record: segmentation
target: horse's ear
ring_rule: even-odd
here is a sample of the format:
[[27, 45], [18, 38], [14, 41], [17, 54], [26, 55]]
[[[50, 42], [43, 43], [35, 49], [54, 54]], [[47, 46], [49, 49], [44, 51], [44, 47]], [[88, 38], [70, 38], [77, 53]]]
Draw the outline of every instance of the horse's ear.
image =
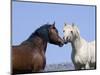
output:
[[55, 24], [53, 24], [49, 27], [52, 29], [55, 28]]
[[64, 22], [64, 26], [67, 26], [66, 22], [65, 24]]
[[74, 25], [76, 24], [72, 23], [72, 27], [76, 26]]
[[76, 27], [75, 23], [72, 23], [72, 27], [76, 29], [77, 29], [77, 25]]
[[77, 25], [74, 24], [76, 23], [72, 23], [72, 27], [76, 28], [77, 29], [78, 28]]
[[55, 22], [54, 20], [53, 26], [55, 27]]
[[77, 33], [78, 36], [80, 33], [78, 27], [78, 26], [73, 23], [72, 24], [73, 29], [74, 28]]

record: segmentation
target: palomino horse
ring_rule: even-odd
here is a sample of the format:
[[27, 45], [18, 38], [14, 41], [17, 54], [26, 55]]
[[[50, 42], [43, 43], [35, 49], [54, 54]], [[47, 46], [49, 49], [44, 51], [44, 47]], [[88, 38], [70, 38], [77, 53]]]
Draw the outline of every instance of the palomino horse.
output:
[[58, 31], [55, 26], [55, 23], [51, 25], [50, 24], [46, 24], [37, 29], [33, 34], [32, 32], [32, 35], [26, 40], [19, 45], [17, 46], [13, 46], [12, 49], [12, 62], [13, 66], [12, 64], [13, 70], [13, 74], [22, 73], [38, 72], [40, 72], [41, 69], [42, 71], [45, 67], [46, 63], [45, 52], [46, 52], [47, 44], [48, 42], [52, 44], [59, 45], [60, 47], [63, 46], [64, 42], [63, 43], [63, 39], [61, 39], [58, 33]]
[[71, 25], [66, 25], [65, 23], [63, 30], [64, 35], [63, 39], [64, 39], [66, 45], [69, 41], [71, 43], [72, 47], [72, 56], [71, 54], [72, 61], [74, 65], [76, 70], [83, 69], [95, 69], [96, 67], [95, 52], [95, 41], [92, 42], [88, 42], [80, 36], [80, 34], [79, 30], [77, 26], [73, 24]]

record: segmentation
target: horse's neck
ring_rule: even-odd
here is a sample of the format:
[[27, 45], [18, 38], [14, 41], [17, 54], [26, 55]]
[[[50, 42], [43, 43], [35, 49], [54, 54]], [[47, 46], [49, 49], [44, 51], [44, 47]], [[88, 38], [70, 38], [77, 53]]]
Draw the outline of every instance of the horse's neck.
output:
[[36, 49], [39, 50], [39, 52], [43, 51], [45, 54], [47, 46], [47, 41], [46, 41], [40, 37], [38, 36], [34, 36], [34, 37], [25, 41], [26, 43], [27, 44], [33, 48], [34, 51], [34, 48], [38, 48], [40, 49]]
[[82, 40], [81, 42], [82, 38], [80, 37], [77, 38], [73, 41], [71, 43], [73, 51], [78, 52], [76, 51], [80, 49], [82, 45], [81, 44]]

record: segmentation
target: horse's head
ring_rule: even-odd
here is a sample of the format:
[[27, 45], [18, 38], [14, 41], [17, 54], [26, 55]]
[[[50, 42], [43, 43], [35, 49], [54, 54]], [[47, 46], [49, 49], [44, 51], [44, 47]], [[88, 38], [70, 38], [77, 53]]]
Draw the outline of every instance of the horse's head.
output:
[[71, 42], [75, 40], [79, 35], [79, 30], [77, 26], [73, 24], [72, 25], [68, 25], [65, 23], [63, 30], [64, 35], [63, 39], [65, 44], [68, 44], [66, 43]]
[[63, 46], [64, 42], [63, 43], [63, 38], [62, 40], [58, 33], [58, 31], [55, 26], [55, 22], [52, 24], [46, 24], [37, 29], [35, 33], [37, 34], [35, 35], [37, 35], [41, 37], [43, 37], [41, 38], [48, 42], [52, 44], [59, 45], [59, 46]]
[[49, 40], [49, 42], [56, 45], [63, 46], [63, 43], [64, 45], [63, 38], [62, 40], [58, 33], [58, 31], [55, 26], [55, 22], [51, 25], [50, 26], [48, 30]]

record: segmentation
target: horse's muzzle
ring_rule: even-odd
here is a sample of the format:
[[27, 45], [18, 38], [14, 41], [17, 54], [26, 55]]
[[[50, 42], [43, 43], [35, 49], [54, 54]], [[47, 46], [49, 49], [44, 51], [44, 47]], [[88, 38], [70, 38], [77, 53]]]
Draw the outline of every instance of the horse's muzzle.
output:
[[60, 40], [59, 45], [61, 48], [64, 44], [64, 41], [62, 39], [58, 39]]
[[59, 47], [61, 47], [65, 44], [63, 43], [64, 44], [59, 44]]
[[67, 44], [68, 42], [67, 37], [66, 40], [64, 36], [63, 38], [64, 44]]

